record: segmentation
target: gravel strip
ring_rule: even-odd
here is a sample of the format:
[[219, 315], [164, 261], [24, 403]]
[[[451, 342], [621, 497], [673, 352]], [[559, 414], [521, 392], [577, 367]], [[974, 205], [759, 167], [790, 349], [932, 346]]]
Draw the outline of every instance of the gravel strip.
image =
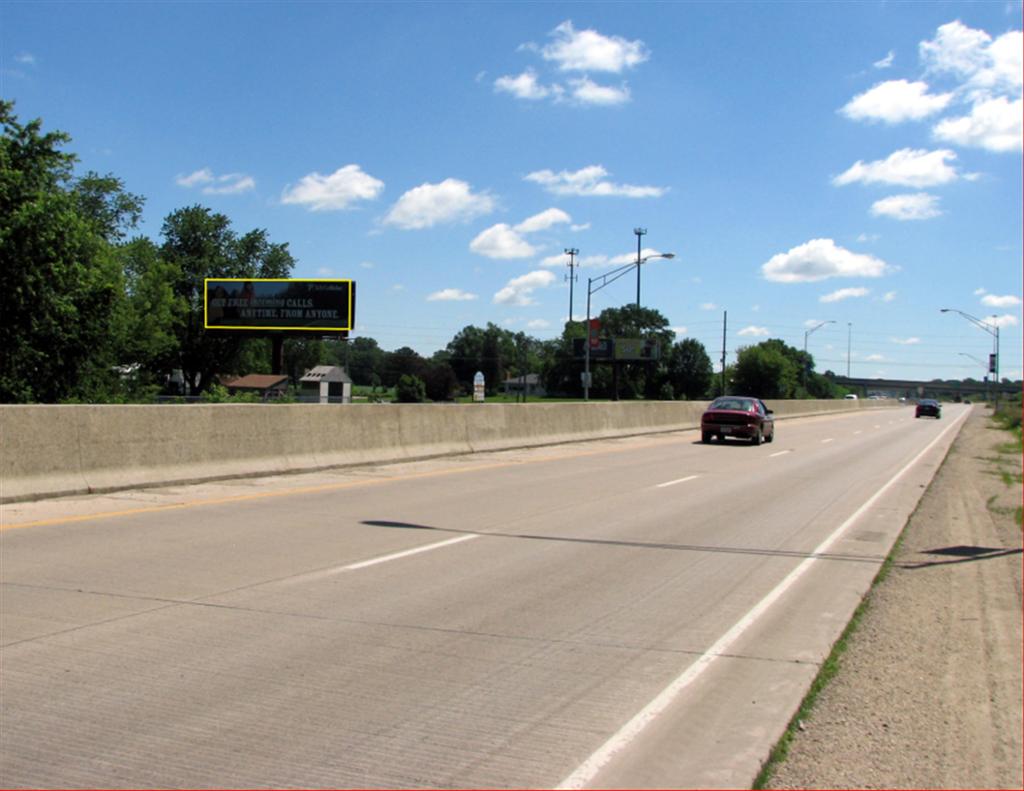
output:
[[[994, 428], [984, 407], [975, 407], [905, 529], [889, 575], [869, 593], [869, 605], [840, 660], [840, 671], [822, 693], [765, 788], [782, 789], [1024, 788], [1024, 755], [1022, 749], [1022, 535], [1012, 511], [1021, 504], [1020, 453], [999, 453], [998, 446], [1011, 440], [1010, 434]], [[1017, 476], [1007, 485], [1002, 472]]]

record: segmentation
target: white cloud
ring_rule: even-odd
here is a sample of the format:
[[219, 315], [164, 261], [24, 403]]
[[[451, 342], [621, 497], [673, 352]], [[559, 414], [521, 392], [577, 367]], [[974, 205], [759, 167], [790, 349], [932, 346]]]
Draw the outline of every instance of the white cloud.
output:
[[933, 131], [936, 139], [963, 146], [982, 148], [994, 152], [1008, 152], [1021, 150], [1024, 139], [1024, 102], [1019, 98], [1012, 102], [1004, 97], [998, 97], [974, 104], [970, 115], [945, 119], [936, 125]]
[[890, 68], [894, 62], [895, 56], [895, 51], [890, 50], [887, 55], [887, 56], [873, 63], [873, 67], [880, 70]]
[[571, 222], [571, 217], [565, 212], [556, 208], [550, 208], [527, 219], [515, 226], [515, 230], [521, 233], [530, 233], [547, 229], [557, 224], [565, 224]]
[[519, 306], [527, 306], [535, 303], [531, 296], [536, 289], [546, 287], [552, 284], [556, 279], [555, 275], [549, 271], [543, 270], [538, 270], [511, 280], [500, 290], [494, 295], [493, 302], [497, 304], [509, 304]]
[[856, 298], [865, 296], [870, 293], [868, 289], [863, 287], [851, 287], [837, 290], [828, 294], [819, 297], [819, 302], [826, 303], [831, 303], [840, 301], [851, 298]]
[[841, 112], [852, 120], [869, 121], [881, 121], [888, 124], [894, 124], [910, 120], [920, 120], [943, 110], [953, 98], [953, 93], [928, 94], [928, 85], [923, 82], [911, 82], [901, 79], [880, 83], [864, 93], [858, 95], [842, 108]]
[[627, 103], [631, 97], [628, 87], [624, 85], [616, 87], [597, 84], [586, 77], [570, 80], [571, 92], [573, 99], [582, 104], [609, 106]]
[[250, 176], [239, 173], [232, 173], [216, 177], [210, 168], [204, 168], [185, 176], [180, 175], [175, 179], [178, 185], [187, 188], [203, 185], [202, 193], [208, 195], [220, 195], [239, 194], [255, 188], [255, 180]]
[[358, 201], [373, 200], [377, 198], [384, 188], [384, 183], [364, 172], [359, 165], [351, 164], [340, 168], [330, 175], [325, 176], [315, 172], [303, 177], [296, 186], [286, 188], [282, 195], [282, 203], [304, 205], [313, 211], [345, 210]]
[[916, 345], [921, 343], [921, 339], [917, 337], [899, 338], [893, 337], [891, 342], [901, 345]]
[[768, 328], [751, 325], [741, 329], [737, 333], [738, 336], [764, 337], [770, 335]]
[[[491, 258], [504, 259], [524, 258], [534, 255], [538, 251], [521, 235], [549, 229], [555, 225], [570, 223], [572, 218], [565, 212], [556, 208], [551, 208], [528, 218], [514, 227], [504, 223], [497, 224], [481, 232], [470, 244], [470, 249], [474, 252]], [[541, 262], [542, 266], [552, 266], [566, 262], [562, 256], [550, 256]]]
[[569, 227], [574, 232], [579, 232], [589, 230], [591, 226], [590, 222], [582, 224], [574, 224]]
[[528, 100], [542, 100], [552, 95], [552, 89], [539, 84], [537, 74], [532, 69], [528, 69], [517, 76], [503, 76], [497, 79], [494, 84], [496, 91], [508, 93], [518, 98]]
[[883, 355], [875, 353], [867, 355], [863, 358], [865, 361], [876, 362], [882, 362], [887, 360]]
[[925, 220], [939, 216], [943, 213], [938, 209], [938, 197], [927, 193], [916, 193], [891, 196], [877, 201], [871, 206], [871, 213], [876, 216], [886, 216], [900, 221]]
[[536, 249], [531, 245], [514, 229], [504, 223], [499, 223], [483, 231], [472, 240], [469, 247], [472, 251], [490, 258], [501, 259], [508, 259], [525, 258], [535, 255]]
[[670, 328], [677, 337], [686, 335], [688, 332], [688, 328], [685, 326], [678, 326]]
[[495, 200], [487, 194], [473, 193], [470, 185], [464, 181], [449, 178], [438, 184], [426, 183], [405, 192], [384, 218], [384, 223], [408, 230], [428, 228], [441, 223], [465, 222], [492, 212], [495, 207]]
[[192, 173], [186, 176], [182, 175], [178, 175], [175, 180], [176, 184], [183, 187], [190, 188], [202, 184], [206, 184], [211, 182], [215, 179], [212, 171], [208, 168], [203, 168]]
[[887, 159], [866, 163], [858, 161], [845, 172], [833, 179], [833, 185], [840, 186], [858, 182], [866, 184], [883, 183], [921, 188], [943, 184], [954, 181], [959, 177], [955, 168], [946, 163], [956, 159], [956, 153], [946, 149], [931, 151], [916, 149], [902, 149], [890, 155]]
[[427, 301], [469, 301], [477, 299], [477, 295], [455, 288], [448, 288], [432, 293], [426, 297]]
[[1001, 92], [1019, 93], [1022, 86], [1022, 51], [1024, 47], [1024, 38], [1021, 31], [1009, 31], [994, 41], [986, 32], [969, 28], [957, 20], [938, 28], [935, 40], [920, 43], [920, 56], [929, 72], [952, 74], [965, 82], [965, 87], [976, 98], [981, 95], [988, 96]]
[[611, 196], [635, 198], [661, 197], [668, 190], [659, 187], [616, 184], [607, 180], [608, 173], [604, 167], [599, 165], [592, 165], [573, 172], [563, 170], [557, 173], [547, 169], [533, 172], [527, 175], [524, 180], [539, 184], [551, 193], [559, 195], [588, 196]]
[[761, 267], [765, 278], [772, 281], [788, 283], [813, 282], [835, 277], [879, 277], [890, 271], [891, 267], [884, 261], [871, 255], [855, 253], [838, 246], [830, 239], [816, 239], [774, 256]]
[[1021, 299], [1014, 295], [999, 296], [991, 294], [985, 294], [980, 301], [987, 306], [1000, 308], [1013, 307], [1021, 304]]
[[894, 301], [898, 292], [892, 291], [888, 291], [881, 297], [881, 301], [888, 303]]
[[[556, 254], [544, 258], [539, 262], [541, 266], [548, 267], [555, 267], [565, 265], [567, 266], [569, 262], [569, 256], [563, 253], [564, 254]], [[577, 266], [581, 265], [577, 260]]]
[[987, 319], [986, 322], [991, 325], [1001, 328], [1012, 327], [1018, 325], [1018, 319], [1014, 316], [1010, 314], [1005, 314], [1002, 316], [994, 316]]
[[701, 310], [711, 311], [717, 309], [717, 305], [712, 302], [705, 302], [699, 306]]
[[208, 185], [202, 189], [203, 194], [211, 195], [216, 194], [239, 194], [251, 190], [255, 188], [255, 180], [251, 177], [244, 174], [235, 173], [217, 177], [215, 184]]
[[618, 36], [606, 36], [594, 30], [576, 30], [571, 21], [567, 20], [554, 29], [550, 35], [555, 40], [541, 48], [541, 55], [546, 60], [555, 62], [561, 71], [598, 71], [620, 73], [625, 69], [633, 67], [647, 60], [649, 55], [642, 41], [630, 41]]
[[542, 319], [535, 319], [530, 321], [526, 324], [527, 329], [535, 330], [548, 329], [551, 325], [549, 321]]

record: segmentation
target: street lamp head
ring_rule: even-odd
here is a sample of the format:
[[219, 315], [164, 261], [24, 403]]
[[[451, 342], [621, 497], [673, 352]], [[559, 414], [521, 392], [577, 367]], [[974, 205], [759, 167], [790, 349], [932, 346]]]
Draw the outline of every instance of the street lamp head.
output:
[[660, 256], [661, 257], [667, 259], [671, 259], [675, 258], [675, 254], [673, 253], [665, 253]]

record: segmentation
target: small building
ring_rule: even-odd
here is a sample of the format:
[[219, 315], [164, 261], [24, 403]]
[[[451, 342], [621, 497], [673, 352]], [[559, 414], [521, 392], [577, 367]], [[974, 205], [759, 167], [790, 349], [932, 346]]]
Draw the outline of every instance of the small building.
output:
[[352, 403], [352, 380], [340, 366], [316, 366], [306, 372], [300, 381], [303, 396], [309, 397], [322, 403]]
[[250, 374], [237, 378], [224, 380], [222, 383], [232, 395], [239, 393], [256, 393], [264, 401], [275, 400], [279, 399], [286, 394], [288, 386], [288, 376], [278, 374]]
[[532, 373], [521, 376], [510, 377], [504, 380], [503, 385], [505, 394], [524, 394], [528, 396], [542, 397], [546, 396], [546, 391], [541, 382], [539, 374]]

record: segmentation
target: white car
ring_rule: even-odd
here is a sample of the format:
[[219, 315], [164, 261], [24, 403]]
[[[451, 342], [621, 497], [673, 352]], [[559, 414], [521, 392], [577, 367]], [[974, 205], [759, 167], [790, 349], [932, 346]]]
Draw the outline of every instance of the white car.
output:
[[849, 393], [844, 396], [844, 400], [852, 400], [854, 401], [858, 400], [858, 396], [855, 394]]

